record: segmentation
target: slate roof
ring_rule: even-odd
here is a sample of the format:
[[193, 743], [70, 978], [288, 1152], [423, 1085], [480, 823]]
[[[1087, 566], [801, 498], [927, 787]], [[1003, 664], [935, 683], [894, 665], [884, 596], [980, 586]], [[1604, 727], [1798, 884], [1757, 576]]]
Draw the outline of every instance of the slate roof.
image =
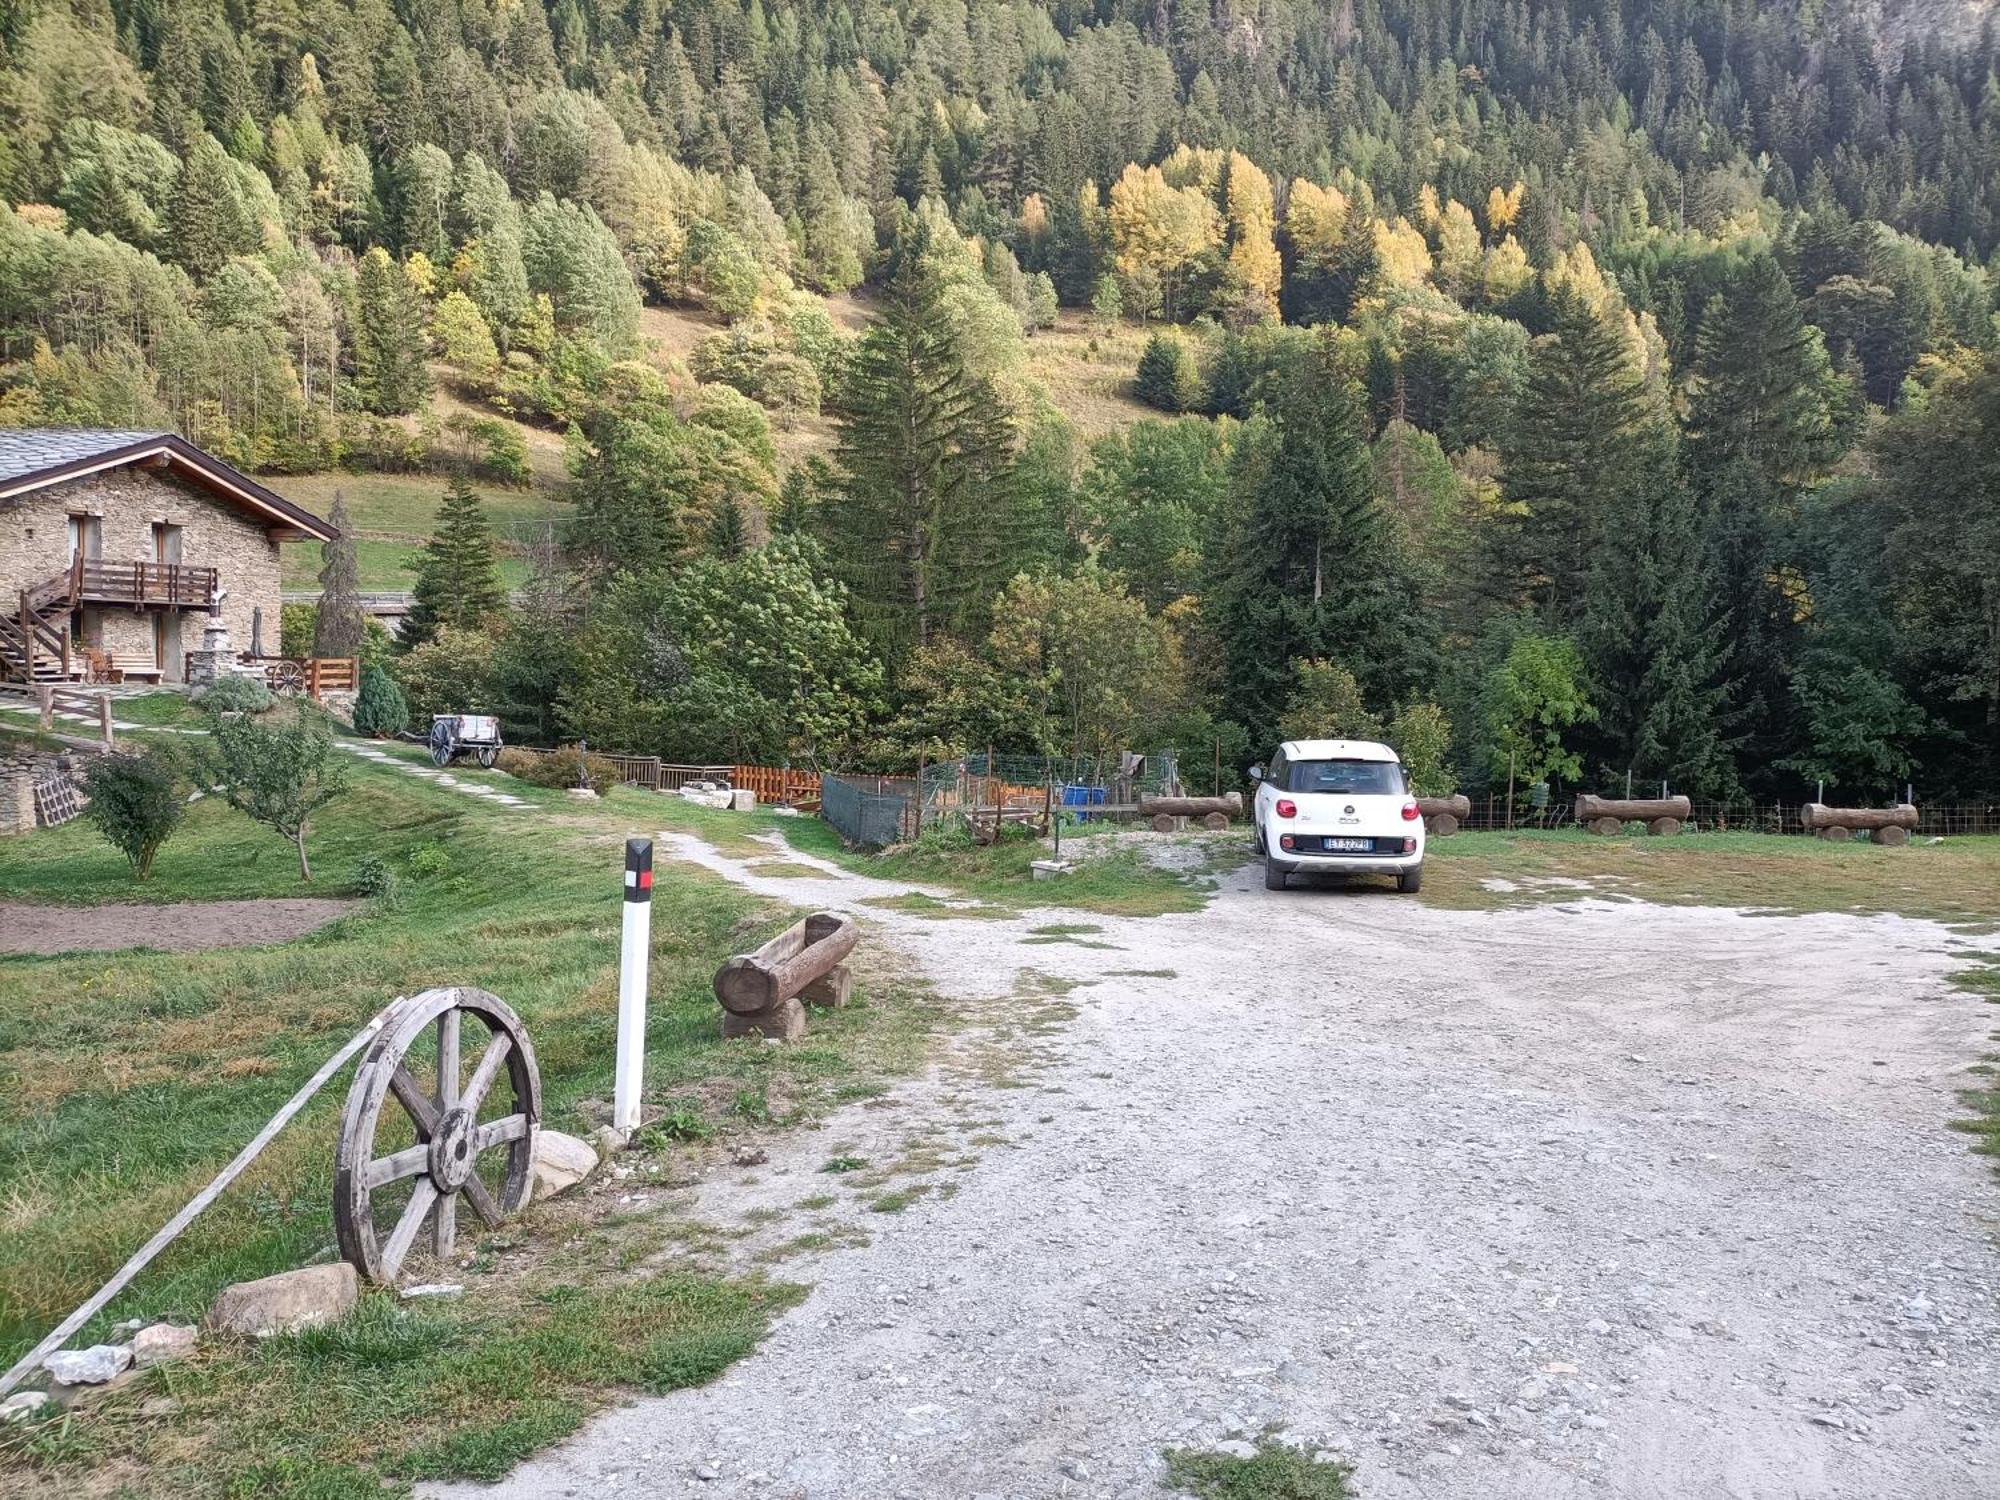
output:
[[261, 516], [282, 539], [334, 539], [339, 533], [332, 525], [174, 434], [164, 432], [57, 428], [29, 429], [0, 428], [0, 503], [16, 496], [124, 463], [150, 460], [163, 463], [186, 481], [228, 503]]
[[0, 483], [71, 464], [169, 436], [164, 432], [72, 429], [60, 428], [26, 429], [0, 428]]

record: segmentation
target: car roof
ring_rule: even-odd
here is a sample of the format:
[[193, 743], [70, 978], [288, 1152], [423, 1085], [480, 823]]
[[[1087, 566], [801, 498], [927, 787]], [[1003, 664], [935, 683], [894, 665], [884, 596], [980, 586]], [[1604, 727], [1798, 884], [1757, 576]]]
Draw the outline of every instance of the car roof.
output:
[[1279, 747], [1288, 760], [1348, 760], [1400, 762], [1395, 750], [1382, 743], [1362, 740], [1328, 739], [1287, 741]]

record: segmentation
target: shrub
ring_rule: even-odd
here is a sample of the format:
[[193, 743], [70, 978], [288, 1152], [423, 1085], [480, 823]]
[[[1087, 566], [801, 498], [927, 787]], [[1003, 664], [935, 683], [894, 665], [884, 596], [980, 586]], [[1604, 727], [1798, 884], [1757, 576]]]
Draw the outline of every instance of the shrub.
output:
[[370, 664], [363, 673], [354, 711], [354, 726], [357, 732], [385, 738], [400, 734], [409, 724], [409, 705], [403, 691], [382, 667]]
[[381, 855], [369, 854], [358, 863], [355, 882], [356, 888], [361, 894], [377, 899], [389, 907], [398, 903], [400, 880], [394, 868]]
[[218, 714], [232, 712], [260, 713], [272, 707], [275, 700], [266, 685], [258, 679], [242, 676], [224, 676], [191, 697], [209, 712]]
[[[497, 763], [498, 769], [533, 785], [550, 788], [571, 788], [579, 785], [579, 754], [577, 746], [567, 746], [552, 752], [534, 752], [512, 747], [501, 750]], [[584, 786], [600, 792], [620, 784], [622, 777], [616, 762], [600, 755], [588, 754], [583, 757]]]
[[156, 853], [178, 826], [187, 807], [174, 768], [156, 751], [140, 755], [109, 754], [94, 761], [86, 772], [86, 787], [90, 800], [86, 815], [110, 843], [128, 857], [137, 880], [147, 880]]
[[410, 851], [406, 861], [410, 874], [420, 880], [433, 878], [449, 870], [451, 863], [450, 853], [442, 843], [432, 841], [418, 846]]

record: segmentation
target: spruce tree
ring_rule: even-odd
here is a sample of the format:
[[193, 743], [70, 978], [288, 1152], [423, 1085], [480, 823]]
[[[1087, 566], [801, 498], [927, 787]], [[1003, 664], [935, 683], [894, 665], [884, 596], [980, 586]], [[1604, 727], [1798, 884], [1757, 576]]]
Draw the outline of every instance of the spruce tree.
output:
[[1551, 628], [1562, 633], [1574, 629], [1587, 609], [1587, 583], [1594, 553], [1605, 540], [1605, 520], [1668, 458], [1668, 431], [1648, 395], [1627, 339], [1579, 295], [1566, 287], [1553, 298], [1554, 329], [1530, 351], [1527, 379], [1502, 447], [1502, 489], [1507, 505], [1496, 528], [1494, 577], [1512, 596], [1532, 604]]
[[904, 232], [877, 316], [857, 351], [839, 420], [839, 484], [819, 513], [833, 571], [848, 586], [857, 622], [893, 670], [909, 652], [943, 633], [977, 631], [985, 608], [1012, 572], [1012, 547], [1018, 527], [1011, 487], [1013, 428], [1007, 408], [989, 381], [972, 374], [947, 311], [945, 281], [926, 262], [929, 235], [919, 222]]
[[232, 256], [254, 248], [255, 241], [251, 234], [230, 158], [219, 142], [205, 132], [197, 134], [177, 176], [167, 207], [168, 237], [175, 259], [197, 276], [206, 277], [217, 271]]
[[352, 334], [356, 387], [366, 408], [381, 415], [401, 415], [414, 411], [429, 397], [431, 386], [425, 363], [426, 350], [423, 312], [417, 298], [403, 273], [378, 245], [362, 256], [357, 274], [355, 323]]
[[314, 654], [326, 658], [352, 658], [358, 656], [367, 628], [359, 597], [357, 547], [349, 526], [343, 493], [337, 489], [328, 519], [338, 534], [335, 539], [322, 543], [322, 567], [318, 575], [321, 592], [314, 615]]
[[1320, 343], [1290, 371], [1275, 403], [1276, 446], [1254, 481], [1248, 516], [1216, 591], [1217, 627], [1226, 661], [1227, 716], [1247, 726], [1255, 742], [1269, 742], [1296, 689], [1296, 662], [1336, 658], [1354, 673], [1369, 702], [1380, 707], [1406, 695], [1424, 679], [1433, 652], [1429, 621], [1394, 528], [1375, 497], [1372, 464], [1363, 438], [1359, 394], [1338, 367], [1331, 343]]
[[505, 596], [498, 577], [492, 534], [477, 493], [460, 479], [454, 480], [441, 505], [434, 533], [416, 560], [412, 603], [401, 637], [406, 648], [424, 644], [446, 628], [475, 630], [504, 608]]

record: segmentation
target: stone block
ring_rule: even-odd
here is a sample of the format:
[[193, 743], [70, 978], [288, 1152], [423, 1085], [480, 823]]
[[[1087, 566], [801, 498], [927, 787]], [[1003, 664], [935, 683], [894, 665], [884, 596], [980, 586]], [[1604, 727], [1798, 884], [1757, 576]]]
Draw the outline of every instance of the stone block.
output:
[[536, 1201], [559, 1194], [585, 1180], [598, 1166], [598, 1155], [590, 1144], [573, 1136], [544, 1128], [537, 1133], [530, 1201]]
[[220, 1331], [258, 1337], [318, 1326], [337, 1320], [353, 1308], [358, 1298], [358, 1276], [353, 1266], [343, 1262], [301, 1269], [227, 1287], [217, 1298], [208, 1317], [209, 1326]]
[[42, 1366], [60, 1386], [101, 1385], [111, 1381], [131, 1365], [134, 1357], [132, 1346], [127, 1344], [109, 1345], [100, 1344], [85, 1349], [59, 1351], [48, 1356]]
[[826, 974], [805, 988], [799, 998], [805, 1005], [832, 1008], [843, 1008], [848, 1004], [853, 988], [853, 974], [848, 965], [843, 963], [835, 966]]
[[131, 1340], [135, 1365], [145, 1368], [187, 1357], [195, 1352], [199, 1335], [192, 1325], [160, 1323], [139, 1329]]
[[758, 1012], [742, 1014], [723, 1009], [722, 1034], [725, 1039], [755, 1037], [786, 1042], [802, 1040], [806, 1034], [806, 1019], [803, 1005], [796, 997]]

